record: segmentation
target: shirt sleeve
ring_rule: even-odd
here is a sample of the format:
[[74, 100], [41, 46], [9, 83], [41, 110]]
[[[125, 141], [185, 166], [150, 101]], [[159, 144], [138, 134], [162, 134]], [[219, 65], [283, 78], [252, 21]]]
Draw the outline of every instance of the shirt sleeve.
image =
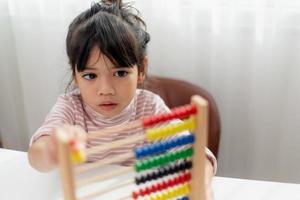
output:
[[156, 95], [155, 94], [154, 100], [155, 104], [154, 102], [154, 115], [159, 114], [171, 112], [169, 108], [165, 103], [164, 101], [160, 96]]
[[58, 99], [56, 103], [46, 117], [41, 127], [35, 132], [31, 138], [30, 142], [30, 146], [39, 138], [46, 135], [50, 135], [54, 130], [57, 127], [62, 125], [63, 124], [74, 124], [74, 106], [72, 102], [71, 98], [66, 95], [61, 95]]

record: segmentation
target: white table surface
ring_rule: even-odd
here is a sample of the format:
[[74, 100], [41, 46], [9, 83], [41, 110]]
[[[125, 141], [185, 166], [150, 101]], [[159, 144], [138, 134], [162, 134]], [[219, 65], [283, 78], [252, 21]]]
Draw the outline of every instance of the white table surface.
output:
[[[0, 149], [0, 200], [56, 200], [61, 199], [62, 192], [58, 172], [56, 171], [49, 173], [41, 173], [36, 171], [29, 166], [27, 159], [27, 154], [23, 152]], [[231, 178], [219, 177], [215, 177], [213, 181], [213, 187], [215, 196], [215, 200], [300, 200], [300, 184], [294, 184], [260, 181]], [[119, 182], [129, 177], [124, 176], [115, 178], [101, 183], [101, 186], [105, 187]], [[116, 193], [106, 196], [102, 196], [101, 199], [106, 199], [108, 200], [113, 199]], [[129, 190], [125, 188], [118, 191], [121, 193]]]

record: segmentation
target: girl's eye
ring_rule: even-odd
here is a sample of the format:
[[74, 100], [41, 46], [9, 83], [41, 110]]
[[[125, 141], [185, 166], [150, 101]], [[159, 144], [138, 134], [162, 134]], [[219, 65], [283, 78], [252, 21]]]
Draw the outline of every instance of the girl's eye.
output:
[[116, 72], [115, 71], [114, 76], [120, 77], [124, 77], [128, 75], [128, 72], [127, 71], [123, 71], [121, 70]]
[[92, 73], [88, 74], [86, 74], [82, 75], [83, 78], [87, 80], [91, 80], [96, 78], [98, 76], [96, 74]]

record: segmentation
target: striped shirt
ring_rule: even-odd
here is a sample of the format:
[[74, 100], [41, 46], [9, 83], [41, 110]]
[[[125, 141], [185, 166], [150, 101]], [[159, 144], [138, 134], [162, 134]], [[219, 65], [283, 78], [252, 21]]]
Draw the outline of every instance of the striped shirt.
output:
[[[137, 89], [134, 97], [130, 103], [121, 113], [116, 116], [108, 118], [95, 111], [88, 105], [83, 102], [79, 90], [75, 90], [67, 94], [60, 95], [56, 103], [46, 118], [42, 125], [35, 133], [32, 137], [30, 143], [31, 144], [42, 136], [51, 134], [56, 127], [66, 124], [77, 125], [84, 129], [87, 133], [114, 126], [127, 123], [133, 121], [149, 116], [166, 112], [170, 112], [170, 110], [159, 96], [149, 91], [145, 90]], [[87, 143], [87, 148], [98, 145], [106, 144], [118, 140], [136, 136], [145, 133], [141, 129], [119, 132], [102, 136]], [[137, 143], [125, 145], [89, 157], [88, 161], [92, 162], [98, 160], [132, 151], [133, 148], [140, 146], [146, 143], [145, 140]], [[211, 160], [214, 167], [214, 171], [216, 172], [216, 160], [213, 154], [207, 149], [206, 150], [207, 157]], [[126, 165], [132, 163], [133, 159], [121, 163]]]

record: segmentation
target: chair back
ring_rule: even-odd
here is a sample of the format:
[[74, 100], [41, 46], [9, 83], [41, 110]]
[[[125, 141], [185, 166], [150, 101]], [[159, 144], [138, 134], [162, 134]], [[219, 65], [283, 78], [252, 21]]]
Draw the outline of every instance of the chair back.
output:
[[143, 84], [138, 87], [140, 88], [149, 90], [157, 94], [165, 101], [166, 105], [170, 108], [190, 103], [191, 96], [197, 94], [201, 96], [208, 101], [209, 105], [209, 112], [208, 143], [208, 147], [213, 153], [217, 159], [218, 154], [221, 130], [221, 125], [219, 112], [215, 101], [211, 94], [204, 89], [200, 87], [186, 81], [171, 78], [152, 76], [148, 76]]

